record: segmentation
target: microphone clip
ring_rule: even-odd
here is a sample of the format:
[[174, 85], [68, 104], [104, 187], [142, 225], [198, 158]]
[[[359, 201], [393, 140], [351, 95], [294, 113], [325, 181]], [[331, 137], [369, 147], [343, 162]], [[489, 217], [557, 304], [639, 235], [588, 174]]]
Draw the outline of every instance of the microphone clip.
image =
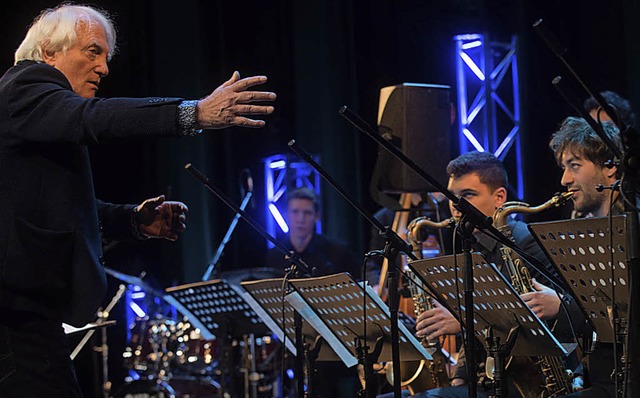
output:
[[603, 192], [604, 190], [608, 190], [619, 191], [620, 189], [620, 180], [616, 180], [613, 185], [607, 186], [606, 186], [602, 184], [597, 184], [595, 188], [597, 192]]

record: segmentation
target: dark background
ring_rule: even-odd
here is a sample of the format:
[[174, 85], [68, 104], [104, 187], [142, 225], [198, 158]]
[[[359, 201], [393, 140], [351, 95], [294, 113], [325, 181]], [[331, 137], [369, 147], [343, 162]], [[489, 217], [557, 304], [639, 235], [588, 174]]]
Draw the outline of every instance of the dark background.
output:
[[[640, 49], [638, 45], [640, 6], [636, 1], [589, 1], [459, 0], [385, 1], [381, 0], [301, 1], [286, 0], [262, 1], [220, 0], [144, 1], [106, 0], [92, 3], [113, 13], [118, 29], [118, 53], [110, 64], [110, 75], [101, 86], [100, 96], [175, 96], [191, 99], [204, 97], [237, 70], [244, 76], [266, 74], [270, 81], [262, 88], [277, 92], [276, 112], [267, 119], [267, 127], [261, 130], [234, 128], [210, 132], [198, 138], [115, 141], [91, 148], [96, 190], [102, 200], [133, 203], [162, 193], [189, 205], [189, 226], [178, 243], [151, 241], [135, 247], [126, 244], [114, 245], [107, 252], [108, 265], [134, 275], [146, 270], [148, 280], [160, 288], [199, 280], [234, 214], [182, 169], [190, 161], [208, 175], [226, 193], [240, 203], [239, 174], [248, 167], [253, 173], [257, 195], [249, 211], [258, 221], [264, 221], [262, 158], [278, 153], [289, 153], [286, 144], [293, 137], [307, 151], [320, 155], [325, 168], [357, 200], [373, 212], [379, 208], [367, 192], [378, 148], [369, 138], [351, 128], [336, 112], [346, 104], [374, 125], [380, 87], [407, 82], [455, 85], [453, 35], [464, 33], [486, 33], [496, 40], [518, 35], [522, 118], [521, 135], [524, 157], [525, 201], [539, 205], [560, 189], [560, 173], [546, 144], [560, 120], [573, 113], [549, 82], [557, 75], [573, 80], [530, 25], [541, 17], [568, 48], [567, 58], [593, 90], [614, 90], [636, 104], [640, 103]], [[323, 185], [323, 224], [325, 233], [348, 241], [359, 254], [365, 251], [370, 228], [329, 185]], [[0, 17], [0, 65], [5, 69], [13, 64], [13, 55], [33, 17], [43, 8], [57, 5], [57, 1], [7, 1]], [[265, 248], [264, 240], [241, 221], [219, 266], [224, 270], [260, 266]], [[110, 347], [116, 364], [122, 349], [120, 339]], [[456, 134], [452, 134], [452, 156], [456, 156]], [[113, 379], [117, 385], [120, 376], [114, 364]], [[112, 335], [119, 335], [122, 325], [112, 328]], [[535, 219], [555, 217], [552, 211]], [[576, 89], [581, 101], [587, 95]]]

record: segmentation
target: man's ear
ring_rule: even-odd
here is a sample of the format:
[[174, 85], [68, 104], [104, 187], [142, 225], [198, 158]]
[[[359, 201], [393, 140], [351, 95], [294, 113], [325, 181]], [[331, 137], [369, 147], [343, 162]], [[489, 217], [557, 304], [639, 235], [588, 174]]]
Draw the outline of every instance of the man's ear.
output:
[[494, 203], [496, 207], [496, 209], [506, 202], [507, 196], [507, 191], [505, 187], [499, 187], [494, 191], [493, 195]]
[[617, 166], [613, 166], [612, 168], [604, 168], [605, 172], [605, 174], [607, 177], [607, 178], [615, 180], [616, 178], [617, 170]]
[[47, 49], [42, 48], [42, 55], [43, 61], [47, 64], [51, 66], [55, 66], [56, 59], [57, 53]]

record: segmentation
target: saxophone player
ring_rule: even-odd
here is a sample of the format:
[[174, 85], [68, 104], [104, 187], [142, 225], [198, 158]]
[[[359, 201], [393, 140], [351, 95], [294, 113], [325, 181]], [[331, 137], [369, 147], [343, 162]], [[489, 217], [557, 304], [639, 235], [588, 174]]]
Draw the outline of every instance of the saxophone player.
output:
[[[488, 152], [469, 152], [451, 161], [447, 167], [447, 172], [449, 176], [448, 189], [458, 196], [463, 197], [488, 216], [492, 216], [496, 210], [506, 202], [508, 179], [507, 173], [501, 161]], [[418, 317], [416, 328], [418, 337], [426, 336], [430, 340], [444, 335], [457, 334], [461, 331], [459, 322], [441, 305], [437, 304], [434, 308], [424, 312]], [[523, 296], [534, 312], [542, 319], [552, 319], [559, 313], [560, 299], [554, 290], [535, 280], [537, 272], [532, 269], [534, 291]], [[542, 262], [548, 272], [555, 273], [542, 251], [528, 231], [525, 223], [509, 219], [507, 225], [516, 244], [521, 248]], [[467, 376], [464, 353], [461, 351], [456, 372], [452, 381], [452, 387], [429, 390], [414, 396], [419, 398], [436, 397], [467, 397]], [[494, 240], [477, 231], [473, 234], [477, 241], [474, 245], [474, 250], [481, 252], [488, 261], [496, 263], [500, 269], [503, 262], [500, 251], [500, 245]], [[482, 344], [477, 344], [478, 351], [477, 358], [485, 358], [485, 353]], [[479, 387], [478, 397], [487, 397], [489, 392]], [[455, 208], [451, 207], [452, 216], [457, 217], [461, 215]], [[479, 361], [478, 374], [483, 373], [483, 361]], [[518, 396], [515, 388], [510, 388], [510, 396]]]
[[[604, 165], [608, 160], [613, 159], [614, 155], [583, 118], [567, 117], [550, 140], [549, 146], [562, 170], [561, 184], [573, 193], [572, 200], [576, 214], [599, 217], [620, 214], [623, 210], [623, 205], [618, 192], [608, 190], [598, 191], [596, 185], [612, 186], [619, 177], [619, 170], [614, 166], [610, 168]], [[584, 389], [567, 395], [572, 398], [603, 397], [616, 397], [615, 384], [611, 376], [614, 366], [613, 343], [596, 342], [591, 352], [583, 358], [584, 371], [574, 372], [580, 377], [584, 376]], [[603, 129], [616, 144], [620, 146], [620, 136], [616, 127], [611, 123], [602, 123]], [[582, 328], [575, 328], [587, 337], [591, 332]], [[604, 120], [598, 115], [596, 120]], [[587, 326], [584, 321], [579, 326]]]

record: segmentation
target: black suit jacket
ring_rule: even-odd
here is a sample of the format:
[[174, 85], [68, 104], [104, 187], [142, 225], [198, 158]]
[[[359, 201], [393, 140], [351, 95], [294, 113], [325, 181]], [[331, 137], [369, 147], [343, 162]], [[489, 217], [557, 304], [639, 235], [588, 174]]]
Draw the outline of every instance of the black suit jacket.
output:
[[79, 326], [90, 320], [103, 297], [107, 282], [102, 265], [101, 231], [106, 237], [131, 236], [130, 218], [132, 206], [118, 206], [97, 201], [95, 197], [87, 146], [112, 138], [151, 135], [178, 135], [177, 106], [182, 100], [175, 98], [143, 98], [85, 99], [75, 94], [65, 76], [58, 70], [46, 64], [24, 61], [8, 70], [0, 80], [0, 226], [0, 306], [14, 310], [28, 311]]

